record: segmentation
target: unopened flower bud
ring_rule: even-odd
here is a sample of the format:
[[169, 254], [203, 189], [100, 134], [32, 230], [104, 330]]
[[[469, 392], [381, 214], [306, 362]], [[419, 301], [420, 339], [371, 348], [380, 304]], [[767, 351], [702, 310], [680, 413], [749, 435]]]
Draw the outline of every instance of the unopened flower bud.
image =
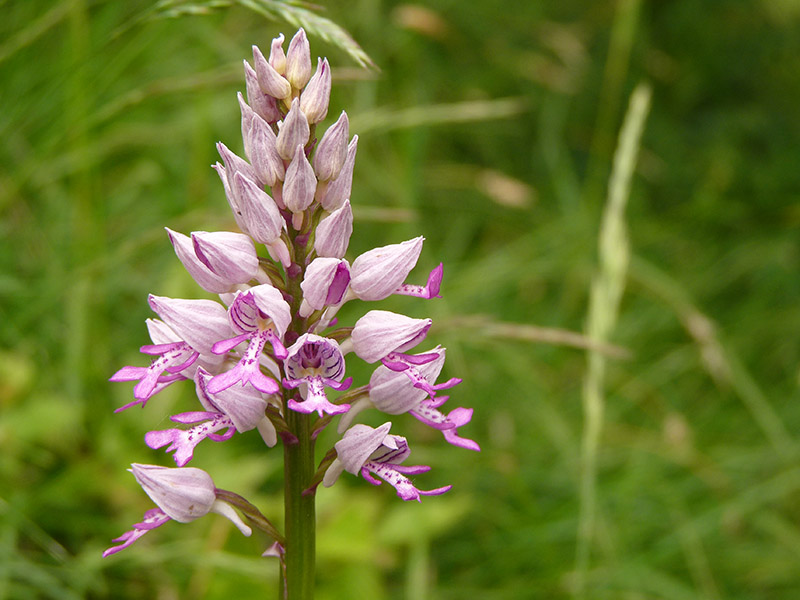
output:
[[291, 96], [291, 85], [267, 60], [263, 55], [258, 47], [254, 45], [252, 48], [253, 52], [254, 68], [257, 75], [259, 86], [263, 92], [277, 99], [283, 99]]
[[225, 166], [225, 172], [228, 179], [228, 185], [232, 188], [233, 177], [236, 172], [240, 172], [244, 175], [262, 186], [266, 184], [258, 176], [255, 170], [248, 162], [234, 153], [222, 142], [218, 142], [216, 146]]
[[165, 228], [178, 258], [195, 281], [205, 290], [212, 293], [220, 293], [229, 292], [235, 283], [242, 283], [225, 278], [215, 273], [197, 256], [191, 239], [184, 234]]
[[308, 143], [310, 132], [309, 125], [305, 115], [300, 108], [299, 100], [296, 97], [292, 102], [291, 107], [284, 120], [279, 131], [276, 144], [279, 155], [285, 160], [291, 160], [298, 145], [304, 146]]
[[315, 249], [319, 257], [330, 257], [341, 258], [345, 256], [353, 229], [353, 215], [349, 200], [345, 200], [344, 204], [320, 222], [315, 231]]
[[318, 66], [316, 71], [308, 83], [300, 97], [300, 107], [306, 115], [309, 123], [313, 124], [322, 121], [326, 116], [328, 111], [331, 86], [331, 73], [327, 59], [318, 59]]
[[193, 232], [191, 236], [194, 250], [198, 259], [214, 273], [228, 281], [239, 283], [246, 283], [255, 277], [259, 268], [258, 258], [252, 239], [245, 234], [232, 232]]
[[331, 212], [340, 207], [344, 201], [350, 198], [355, 160], [358, 140], [358, 136], [356, 134], [348, 145], [347, 156], [338, 176], [334, 180], [330, 182], [321, 199], [320, 202], [324, 209]]
[[420, 236], [411, 240], [370, 250], [356, 258], [352, 266], [351, 288], [359, 299], [370, 301], [382, 300], [390, 295], [402, 285], [409, 273], [415, 265], [421, 252], [424, 238]]
[[236, 96], [240, 106], [241, 116], [241, 130], [244, 146], [245, 154], [249, 159], [250, 154], [249, 139], [248, 133], [251, 125], [254, 112], [252, 108], [246, 103], [240, 91]]
[[315, 152], [313, 165], [315, 173], [322, 182], [337, 178], [347, 157], [349, 130], [349, 122], [347, 114], [343, 111], [337, 121], [326, 131]]
[[282, 75], [285, 73], [286, 61], [286, 57], [282, 46], [285, 38], [283, 34], [279, 34], [279, 36], [273, 39], [271, 45], [269, 60], [270, 65], [275, 69], [275, 71]]
[[243, 228], [255, 241], [265, 244], [270, 244], [278, 238], [284, 225], [283, 219], [277, 206], [270, 196], [254, 182], [246, 177], [242, 173], [236, 172], [233, 178], [232, 192], [236, 198], [238, 207], [240, 211], [240, 217]]
[[251, 111], [247, 112], [246, 105], [239, 93], [239, 100], [242, 107], [242, 126], [245, 152], [258, 178], [271, 188], [278, 179], [282, 180], [285, 172], [284, 164], [277, 151], [277, 138], [269, 124], [262, 118]]
[[231, 181], [229, 181], [226, 168], [218, 162], [211, 167], [218, 173], [224, 188], [225, 195], [231, 209], [237, 225], [243, 232], [247, 232], [247, 229], [242, 218], [242, 212], [238, 204], [238, 200], [231, 187]]
[[293, 158], [287, 169], [283, 189], [283, 201], [287, 208], [294, 213], [300, 213], [310, 206], [313, 201], [317, 182], [313, 169], [306, 157], [302, 145], [297, 145]]
[[348, 261], [342, 259], [317, 257], [307, 267], [301, 286], [305, 308], [300, 311], [310, 314], [311, 310], [320, 310], [326, 306], [331, 306], [340, 303], [347, 289], [350, 278]]
[[277, 106], [277, 103], [275, 98], [263, 92], [258, 82], [258, 78], [255, 71], [245, 59], [244, 64], [246, 88], [247, 99], [249, 104], [255, 113], [260, 115], [266, 122], [273, 123], [280, 119], [282, 115]]
[[310, 79], [311, 71], [310, 46], [305, 31], [301, 28], [294, 36], [289, 44], [286, 56], [286, 66], [285, 75], [288, 80], [295, 89], [302, 89]]

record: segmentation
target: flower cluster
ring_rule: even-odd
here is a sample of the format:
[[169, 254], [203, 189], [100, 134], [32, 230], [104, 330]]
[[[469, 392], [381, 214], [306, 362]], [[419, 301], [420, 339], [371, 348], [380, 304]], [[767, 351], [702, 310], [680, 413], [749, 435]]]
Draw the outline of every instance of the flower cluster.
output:
[[[287, 418], [291, 410], [313, 420], [314, 436], [339, 414], [338, 432], [343, 435], [322, 463], [308, 494], [320, 483], [331, 486], [345, 470], [374, 484], [389, 483], [404, 501], [444, 493], [450, 486], [420, 491], [408, 476], [429, 471], [428, 466], [404, 466], [410, 451], [406, 438], [390, 433], [391, 421], [376, 428], [352, 422], [361, 411], [372, 408], [392, 416], [407, 413], [440, 432], [448, 443], [476, 451], [479, 444], [458, 434], [458, 428], [470, 422], [473, 410], [459, 407], [445, 413], [441, 408], [448, 398], [439, 394], [461, 382], [457, 377], [436, 383], [445, 363], [445, 348], [438, 346], [418, 352], [432, 322], [382, 310], [370, 310], [351, 326], [340, 326], [336, 315], [342, 305], [353, 300], [379, 301], [396, 294], [428, 299], [439, 297], [443, 271], [441, 264], [430, 272], [424, 285], [405, 283], [424, 246], [422, 237], [369, 250], [349, 262], [345, 257], [354, 225], [350, 197], [358, 138], [350, 138], [348, 117], [345, 112], [317, 139], [317, 127], [327, 116], [332, 77], [327, 59], [320, 59], [313, 74], [308, 40], [301, 29], [285, 49], [282, 35], [272, 41], [268, 58], [254, 45], [252, 65], [244, 61], [246, 99], [239, 93], [244, 159], [220, 142], [217, 146], [222, 163], [214, 164], [240, 232], [193, 232], [189, 235], [166, 229], [178, 259], [202, 289], [218, 296], [220, 301], [149, 296], [149, 304], [158, 318], [146, 321], [152, 343], [140, 351], [154, 358], [149, 366], [125, 366], [112, 376], [111, 381], [135, 381], [133, 401], [117, 410], [144, 404], [175, 381], [193, 380], [201, 408], [170, 417], [177, 427], [147, 432], [145, 442], [151, 448], [172, 452], [177, 469], [135, 464], [131, 472], [157, 506], [105, 553], [114, 553], [170, 519], [184, 523], [214, 511], [229, 517], [246, 536], [251, 532], [231, 506], [257, 521], [244, 499], [216, 488], [206, 472], [188, 466], [197, 445], [207, 438], [218, 443], [256, 428], [267, 446], [298, 443]], [[348, 354], [376, 366], [368, 384], [354, 388], [352, 377], [345, 377]]]

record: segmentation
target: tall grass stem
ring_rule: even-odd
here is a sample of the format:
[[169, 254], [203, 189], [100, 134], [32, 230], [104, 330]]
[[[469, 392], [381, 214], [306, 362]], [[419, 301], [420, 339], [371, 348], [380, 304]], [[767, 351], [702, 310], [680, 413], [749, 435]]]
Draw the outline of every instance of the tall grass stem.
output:
[[[649, 110], [651, 91], [647, 84], [640, 84], [633, 92], [620, 134], [609, 183], [608, 196], [599, 232], [599, 269], [592, 282], [586, 330], [588, 338], [598, 345], [605, 344], [610, 337], [616, 323], [621, 295], [624, 289], [630, 253], [625, 226], [624, 214], [645, 121]], [[603, 390], [605, 378], [606, 356], [595, 348], [590, 348], [587, 355], [588, 363], [583, 389], [584, 424], [581, 449], [579, 514], [576, 565], [575, 598], [585, 598], [586, 582], [597, 511], [597, 484], [598, 454], [603, 421], [604, 405]]]

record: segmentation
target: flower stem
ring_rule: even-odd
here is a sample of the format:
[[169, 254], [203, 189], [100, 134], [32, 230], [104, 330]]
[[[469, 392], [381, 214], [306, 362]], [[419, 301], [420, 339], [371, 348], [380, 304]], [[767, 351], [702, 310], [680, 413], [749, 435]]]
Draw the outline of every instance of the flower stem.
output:
[[298, 438], [298, 443], [284, 445], [285, 513], [285, 580], [281, 582], [281, 596], [287, 600], [311, 600], [314, 595], [315, 565], [315, 494], [302, 495], [310, 485], [315, 471], [314, 458], [314, 441], [311, 437], [311, 416], [288, 410], [287, 419], [290, 428]]
[[[311, 600], [314, 596], [315, 570], [315, 494], [302, 495], [304, 491], [310, 488], [315, 472], [313, 428], [312, 416], [286, 409], [290, 391], [284, 389], [284, 413], [289, 430], [297, 437], [297, 443], [284, 443], [284, 486], [285, 532], [286, 545], [284, 559], [285, 563], [281, 578], [279, 597], [285, 600]], [[287, 290], [291, 298], [292, 323], [289, 329], [296, 335], [302, 334], [306, 324], [297, 316], [302, 296], [300, 284], [303, 279], [306, 263], [307, 249], [305, 243], [298, 243], [298, 238], [308, 231], [295, 232], [290, 230], [290, 236], [296, 269], [288, 275]]]

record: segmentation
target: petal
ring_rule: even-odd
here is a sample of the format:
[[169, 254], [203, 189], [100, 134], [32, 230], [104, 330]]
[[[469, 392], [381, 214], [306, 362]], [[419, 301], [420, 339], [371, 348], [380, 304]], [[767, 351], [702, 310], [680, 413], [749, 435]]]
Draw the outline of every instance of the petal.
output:
[[382, 359], [392, 352], [401, 352], [412, 347], [421, 341], [425, 336], [432, 323], [431, 319], [416, 319], [387, 311], [373, 310], [366, 314], [357, 321], [352, 333], [352, 340], [355, 352], [361, 358], [369, 363], [375, 362]]
[[338, 120], [328, 128], [315, 150], [313, 162], [313, 169], [320, 181], [329, 181], [338, 177], [347, 157], [349, 130], [349, 121], [346, 113], [343, 110]]
[[294, 213], [302, 212], [312, 204], [316, 190], [317, 180], [313, 169], [306, 156], [302, 145], [298, 144], [295, 148], [291, 162], [286, 170], [282, 199], [287, 208]]
[[319, 58], [316, 72], [311, 78], [300, 97], [300, 107], [306, 115], [308, 122], [311, 124], [317, 123], [325, 119], [328, 111], [331, 86], [331, 74], [329, 65], [327, 59]]
[[158, 506], [165, 513], [171, 518], [179, 522], [188, 522], [208, 513], [215, 499], [215, 487], [211, 478], [206, 472], [195, 468], [170, 468], [151, 465], [133, 464], [131, 470], [137, 481], [148, 495]]
[[352, 182], [358, 141], [358, 137], [356, 134], [348, 145], [348, 150], [346, 159], [337, 178], [332, 181], [322, 195], [320, 202], [325, 210], [331, 212], [339, 208], [345, 200], [349, 199], [351, 195]]
[[343, 204], [320, 222], [315, 231], [315, 238], [314, 247], [319, 257], [326, 257], [343, 258], [347, 250], [353, 230], [353, 215], [349, 200], [345, 200]]
[[310, 79], [311, 71], [310, 46], [305, 32], [301, 27], [290, 42], [286, 55], [286, 68], [285, 75], [291, 84], [296, 89], [302, 89]]
[[231, 331], [225, 308], [218, 303], [210, 300], [195, 299], [175, 299], [150, 295], [148, 299], [150, 306], [169, 327], [183, 340], [200, 353], [206, 355], [212, 355], [211, 348], [217, 341], [230, 337]]
[[264, 420], [267, 402], [259, 391], [249, 386], [233, 386], [212, 396], [206, 388], [213, 375], [202, 369], [198, 369], [195, 381], [197, 394], [204, 406], [213, 406], [231, 419], [237, 431], [244, 432], [256, 428]]
[[364, 464], [375, 450], [381, 446], [391, 427], [391, 422], [386, 422], [377, 429], [364, 425], [358, 424], [347, 430], [341, 440], [335, 444], [338, 459], [341, 463], [343, 469], [353, 474], [357, 475]]
[[143, 521], [134, 525], [132, 530], [113, 540], [113, 542], [124, 542], [105, 550], [102, 555], [104, 558], [127, 548], [147, 533], [169, 521], [171, 518], [158, 508], [154, 508], [147, 511], [144, 515]]
[[311, 377], [306, 379], [308, 390], [306, 398], [302, 402], [298, 402], [293, 399], [289, 399], [287, 404], [290, 409], [299, 412], [308, 414], [312, 412], [316, 411], [321, 418], [325, 414], [340, 414], [348, 411], [350, 407], [348, 403], [339, 405], [333, 404], [328, 400], [324, 390], [324, 386], [320, 377]]
[[299, 100], [296, 97], [292, 102], [291, 107], [285, 118], [277, 136], [276, 147], [279, 154], [284, 160], [291, 160], [298, 145], [305, 147], [308, 142], [310, 133], [308, 122], [305, 115], [300, 108]]
[[386, 298], [396, 291], [404, 282], [409, 273], [417, 263], [422, 248], [424, 237], [419, 237], [397, 244], [388, 245], [371, 250], [357, 257], [353, 263], [351, 271], [351, 288], [360, 299], [370, 301], [381, 300]]
[[191, 239], [185, 235], [167, 228], [165, 228], [178, 258], [195, 281], [205, 290], [212, 293], [222, 293], [230, 291], [231, 287], [234, 282], [230, 281], [214, 272], [202, 261], [197, 256]]
[[437, 267], [430, 272], [425, 286], [412, 285], [402, 284], [394, 293], [400, 295], [404, 295], [417, 297], [425, 299], [430, 299], [435, 297], [442, 298], [439, 294], [441, 283], [443, 276], [443, 265], [440, 263]]
[[259, 268], [258, 258], [252, 239], [244, 234], [232, 232], [193, 232], [191, 236], [195, 255], [209, 270], [230, 284], [241, 284], [246, 283], [255, 277]]
[[275, 98], [280, 99], [286, 98], [291, 95], [291, 85], [267, 60], [263, 55], [258, 47], [254, 45], [252, 48], [254, 63], [254, 68], [258, 78], [258, 82], [260, 87], [263, 92]]

